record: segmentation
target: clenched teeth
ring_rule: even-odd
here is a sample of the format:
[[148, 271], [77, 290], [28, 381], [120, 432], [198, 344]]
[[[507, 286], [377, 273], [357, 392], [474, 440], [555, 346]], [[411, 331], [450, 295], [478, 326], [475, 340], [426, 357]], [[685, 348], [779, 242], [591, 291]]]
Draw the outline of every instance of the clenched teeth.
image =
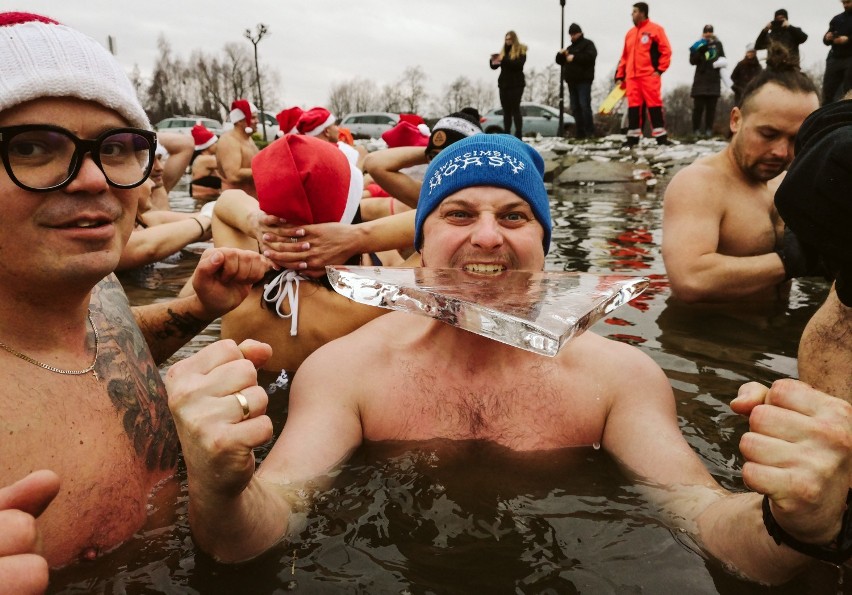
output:
[[469, 264], [464, 266], [464, 271], [481, 274], [495, 274], [503, 272], [506, 268], [502, 265], [496, 264]]

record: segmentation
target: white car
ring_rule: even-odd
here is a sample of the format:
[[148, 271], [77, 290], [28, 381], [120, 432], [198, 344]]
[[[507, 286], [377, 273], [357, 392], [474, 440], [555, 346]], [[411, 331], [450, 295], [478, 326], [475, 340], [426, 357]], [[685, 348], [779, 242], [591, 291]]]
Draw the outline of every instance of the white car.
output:
[[158, 122], [155, 126], [155, 130], [159, 132], [175, 132], [185, 134], [190, 134], [193, 127], [199, 122], [216, 135], [220, 135], [223, 130], [222, 124], [216, 120], [210, 118], [188, 115], [190, 116], [178, 116], [167, 118]]
[[[533, 136], [539, 133], [543, 136], [557, 136], [559, 120], [559, 110], [546, 105], [530, 102], [522, 102], [520, 108], [523, 121], [523, 136]], [[503, 108], [494, 108], [485, 114], [480, 120], [483, 131], [487, 133], [504, 133]], [[564, 131], [566, 132], [575, 125], [575, 119], [569, 113], [564, 113], [563, 117]]]
[[[274, 114], [263, 111], [259, 111], [255, 114], [257, 121], [255, 125], [253, 136], [272, 143], [278, 136], [279, 126]], [[233, 123], [226, 121], [221, 125], [222, 132], [233, 128]], [[264, 137], [264, 128], [261, 123], [261, 117], [266, 124], [266, 133]]]
[[399, 114], [386, 112], [362, 112], [348, 114], [339, 122], [339, 126], [346, 128], [351, 132], [354, 138], [368, 138], [377, 139], [381, 137], [382, 133], [394, 127], [399, 121]]

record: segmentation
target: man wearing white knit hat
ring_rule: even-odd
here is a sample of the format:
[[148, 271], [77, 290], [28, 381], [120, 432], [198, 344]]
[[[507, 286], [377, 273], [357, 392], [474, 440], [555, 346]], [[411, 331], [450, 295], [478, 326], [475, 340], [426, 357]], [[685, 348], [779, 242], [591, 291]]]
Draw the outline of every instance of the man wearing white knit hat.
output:
[[145, 522], [152, 487], [174, 473], [178, 444], [157, 365], [210, 322], [239, 303], [265, 267], [260, 257], [244, 251], [208, 250], [192, 278], [197, 296], [132, 310], [113, 273], [132, 229], [140, 194], [145, 192], [158, 141], [125, 73], [112, 56], [93, 39], [47, 18], [25, 13], [0, 13], [0, 195], [4, 204], [0, 227], [0, 369], [4, 381], [0, 391], [0, 462], [0, 591], [37, 592], [46, 588], [48, 567], [96, 557], [131, 537]]
[[258, 149], [251, 136], [254, 130], [256, 107], [246, 99], [239, 99], [232, 102], [228, 120], [233, 123], [233, 128], [222, 134], [219, 140], [216, 154], [219, 174], [222, 178], [222, 190], [233, 189], [240, 189], [256, 198], [257, 195], [251, 172], [251, 159], [258, 153]]

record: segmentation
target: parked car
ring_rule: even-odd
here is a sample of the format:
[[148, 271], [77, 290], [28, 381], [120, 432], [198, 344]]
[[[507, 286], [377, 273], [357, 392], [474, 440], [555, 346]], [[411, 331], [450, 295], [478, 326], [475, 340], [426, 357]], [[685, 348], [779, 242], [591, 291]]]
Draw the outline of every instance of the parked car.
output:
[[[279, 130], [279, 126], [274, 114], [264, 111], [258, 111], [256, 114], [257, 121], [254, 127], [255, 130], [253, 134], [256, 138], [270, 142], [276, 140]], [[223, 132], [233, 128], [233, 123], [226, 121], [219, 125]], [[266, 134], [264, 137], [264, 128], [261, 123], [261, 117], [266, 124]]]
[[349, 129], [354, 138], [380, 138], [382, 133], [394, 127], [399, 121], [399, 114], [386, 112], [360, 112], [347, 114], [339, 123], [339, 126]]
[[159, 132], [176, 132], [184, 134], [190, 134], [193, 127], [199, 122], [216, 135], [220, 135], [222, 131], [222, 124], [216, 120], [210, 118], [189, 115], [187, 116], [177, 116], [164, 119], [158, 122], [155, 126], [155, 130]]
[[[532, 102], [522, 102], [520, 108], [523, 121], [523, 134], [530, 136], [540, 134], [544, 136], [557, 136], [559, 121], [559, 110], [549, 106]], [[504, 133], [503, 108], [494, 108], [485, 114], [480, 120], [482, 129], [487, 133]], [[575, 125], [575, 119], [566, 112], [563, 116], [563, 123], [566, 131]]]

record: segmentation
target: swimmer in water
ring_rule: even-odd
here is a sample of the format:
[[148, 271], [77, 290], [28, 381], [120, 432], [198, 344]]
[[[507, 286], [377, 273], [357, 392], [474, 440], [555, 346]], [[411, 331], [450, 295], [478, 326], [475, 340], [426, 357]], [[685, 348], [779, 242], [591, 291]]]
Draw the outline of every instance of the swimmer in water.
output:
[[44, 590], [48, 567], [59, 567], [109, 551], [136, 533], [146, 520], [151, 488], [175, 472], [179, 446], [157, 366], [214, 320], [238, 304], [267, 268], [262, 256], [250, 252], [222, 249], [206, 251], [194, 274], [195, 296], [133, 309], [113, 273], [134, 225], [134, 216], [153, 164], [157, 138], [122, 66], [95, 40], [41, 15], [0, 12], [0, 79], [4, 80], [0, 94], [0, 193], [5, 203], [0, 229], [0, 367], [4, 380], [0, 393], [2, 438], [0, 445], [0, 535], [5, 546], [0, 552], [0, 590], [11, 592]]
[[[329, 474], [366, 441], [486, 440], [521, 452], [600, 444], [678, 527], [689, 533], [704, 550], [738, 572], [757, 581], [780, 584], [805, 567], [814, 559], [773, 538], [781, 531], [801, 543], [829, 551], [839, 534], [845, 509], [852, 454], [847, 433], [822, 431], [822, 427], [850, 428], [851, 405], [793, 381], [780, 381], [769, 390], [753, 384], [744, 387], [731, 406], [750, 417], [751, 431], [742, 438], [743, 478], [754, 492], [733, 494], [718, 485], [680, 433], [671, 386], [660, 368], [638, 349], [587, 332], [572, 340], [552, 359], [508, 346], [426, 317], [394, 311], [319, 349], [304, 362], [292, 385], [286, 426], [256, 473], [252, 449], [272, 439], [272, 423], [264, 414], [268, 399], [247, 359], [258, 367], [271, 356], [269, 346], [256, 342], [218, 342], [170, 368], [167, 378], [169, 397], [188, 470], [190, 522], [195, 543], [220, 561], [237, 562], [256, 557], [287, 537], [290, 516], [305, 486], [327, 485]], [[463, 140], [437, 155], [427, 171], [417, 210], [415, 242], [423, 267], [452, 267], [498, 284], [505, 270], [541, 271], [550, 245], [551, 219], [543, 178], [544, 161], [531, 147], [508, 135], [478, 135]], [[771, 511], [765, 528], [761, 505]]]

